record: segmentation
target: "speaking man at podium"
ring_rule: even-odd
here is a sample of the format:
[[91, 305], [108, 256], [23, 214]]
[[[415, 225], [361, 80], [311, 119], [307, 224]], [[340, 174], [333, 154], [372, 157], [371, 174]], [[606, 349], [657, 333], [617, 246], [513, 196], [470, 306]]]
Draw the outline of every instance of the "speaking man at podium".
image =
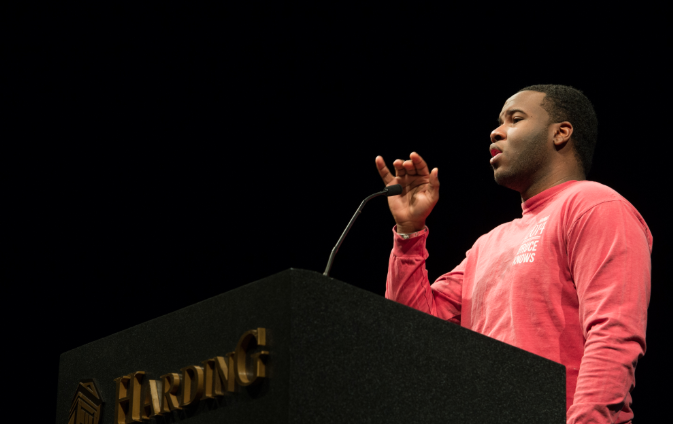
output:
[[428, 252], [425, 246], [429, 231], [424, 222], [439, 199], [438, 168], [430, 171], [424, 159], [414, 151], [407, 160], [394, 160], [394, 177], [380, 156], [375, 159], [377, 167], [385, 185], [401, 184], [403, 189], [402, 195], [387, 198], [396, 223], [386, 286], [386, 297], [443, 319], [565, 365], [567, 423], [629, 423], [633, 417], [631, 391], [634, 387], [636, 363], [646, 350], [645, 336], [650, 290], [652, 236], [647, 225], [636, 209], [613, 189], [585, 178], [590, 169], [597, 136], [597, 120], [591, 102], [577, 89], [560, 85], [534, 85], [522, 89], [506, 101], [499, 116], [499, 126], [491, 133], [490, 160], [496, 183], [521, 193], [522, 217], [497, 227], [477, 240], [459, 265], [430, 284], [425, 267]]

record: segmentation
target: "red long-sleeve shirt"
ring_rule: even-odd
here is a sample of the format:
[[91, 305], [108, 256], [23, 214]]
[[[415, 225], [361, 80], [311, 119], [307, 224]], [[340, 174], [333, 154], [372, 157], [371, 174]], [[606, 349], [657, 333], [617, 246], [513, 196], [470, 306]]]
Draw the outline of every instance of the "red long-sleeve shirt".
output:
[[386, 298], [396, 301], [562, 364], [566, 367], [567, 423], [623, 423], [633, 419], [630, 392], [635, 384], [634, 372], [638, 359], [646, 352], [645, 335], [650, 289], [652, 234], [635, 207], [613, 190], [593, 181], [569, 181], [544, 191], [522, 203], [522, 218], [499, 226], [479, 238], [457, 267], [430, 284], [425, 267], [427, 230], [407, 239], [395, 232], [386, 288]]

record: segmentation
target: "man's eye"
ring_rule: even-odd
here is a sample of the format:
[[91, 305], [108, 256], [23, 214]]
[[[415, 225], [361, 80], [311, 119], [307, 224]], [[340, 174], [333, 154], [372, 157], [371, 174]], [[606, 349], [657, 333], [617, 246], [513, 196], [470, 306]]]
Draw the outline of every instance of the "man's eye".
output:
[[516, 123], [521, 120], [523, 120], [523, 118], [521, 117], [513, 117], [512, 120], [515, 124]]

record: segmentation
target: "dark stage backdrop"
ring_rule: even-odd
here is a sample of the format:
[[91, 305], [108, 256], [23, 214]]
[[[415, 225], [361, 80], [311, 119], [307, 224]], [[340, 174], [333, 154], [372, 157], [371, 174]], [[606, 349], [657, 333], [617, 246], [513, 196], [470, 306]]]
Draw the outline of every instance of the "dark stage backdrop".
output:
[[[46, 386], [54, 411], [59, 356], [62, 352], [291, 267], [322, 272], [331, 249], [362, 198], [383, 188], [373, 162], [381, 154], [389, 164], [415, 150], [440, 171], [441, 199], [429, 219], [429, 272], [431, 279], [451, 270], [480, 235], [521, 215], [519, 195], [494, 184], [489, 161], [489, 136], [504, 101], [523, 86], [540, 83], [569, 84], [584, 91], [594, 103], [600, 123], [599, 142], [590, 178], [616, 189], [637, 207], [654, 233], [653, 280], [647, 355], [638, 365], [634, 404], [637, 423], [653, 422], [664, 409], [666, 394], [657, 387], [668, 370], [665, 346], [670, 320], [666, 305], [673, 299], [664, 264], [669, 255], [665, 181], [668, 157], [664, 73], [657, 58], [664, 50], [653, 31], [609, 33], [600, 21], [565, 23], [562, 31], [543, 20], [532, 26], [509, 20], [423, 6], [381, 7], [364, 4], [352, 8], [330, 3], [308, 6], [263, 2], [238, 9], [158, 4], [126, 8], [116, 5], [32, 11], [12, 42], [22, 74], [21, 99], [17, 104], [22, 130], [20, 140], [30, 148], [19, 186], [31, 199], [19, 208], [24, 222], [20, 247], [30, 260], [17, 282], [40, 315], [35, 329], [44, 336], [25, 345], [41, 352], [51, 373]], [[335, 261], [332, 276], [383, 296], [394, 223], [383, 198], [373, 200], [360, 216]]]

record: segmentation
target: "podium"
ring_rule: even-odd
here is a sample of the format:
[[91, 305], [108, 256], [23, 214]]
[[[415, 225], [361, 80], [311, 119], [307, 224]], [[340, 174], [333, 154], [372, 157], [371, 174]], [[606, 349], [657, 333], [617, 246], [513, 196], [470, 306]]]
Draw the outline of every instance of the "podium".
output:
[[173, 423], [405, 423], [565, 423], [565, 366], [312, 271], [290, 269], [61, 354], [57, 400], [57, 424], [116, 424], [120, 422]]

